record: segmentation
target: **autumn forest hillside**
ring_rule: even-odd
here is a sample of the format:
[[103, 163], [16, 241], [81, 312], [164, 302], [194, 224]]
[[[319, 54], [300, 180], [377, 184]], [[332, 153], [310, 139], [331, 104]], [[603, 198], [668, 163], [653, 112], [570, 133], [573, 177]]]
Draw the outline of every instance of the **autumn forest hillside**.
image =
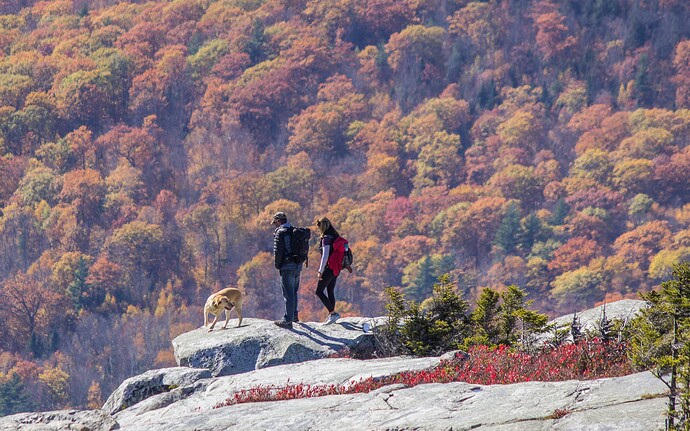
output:
[[[383, 315], [383, 289], [394, 285], [410, 299], [424, 300], [440, 274], [449, 273], [466, 299], [475, 300], [483, 288], [517, 285], [526, 291], [537, 309], [555, 316], [652, 289], [666, 279], [670, 265], [690, 257], [690, 3], [685, 0], [130, 0], [0, 0], [0, 364], [1, 415], [24, 409], [98, 406], [123, 379], [151, 368], [174, 365], [170, 339], [202, 324], [201, 307], [207, 295], [220, 286], [237, 285], [246, 292], [245, 316], [276, 319], [283, 305], [272, 257], [271, 214], [284, 210], [294, 224], [312, 226], [317, 217], [328, 216], [355, 251], [355, 273], [341, 276], [336, 290], [342, 315]], [[313, 266], [302, 274], [300, 318], [321, 321], [326, 312], [313, 294], [316, 280]]]

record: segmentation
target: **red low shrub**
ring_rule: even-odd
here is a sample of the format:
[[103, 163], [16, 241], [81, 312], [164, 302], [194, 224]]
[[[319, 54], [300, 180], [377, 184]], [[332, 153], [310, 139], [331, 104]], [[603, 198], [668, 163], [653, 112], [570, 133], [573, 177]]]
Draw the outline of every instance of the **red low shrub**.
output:
[[508, 384], [529, 381], [539, 381], [588, 380], [607, 377], [617, 377], [633, 373], [632, 365], [626, 354], [627, 344], [608, 342], [595, 339], [574, 344], [568, 344], [536, 354], [528, 354], [503, 345], [493, 348], [485, 346], [473, 346], [468, 353], [468, 357], [443, 362], [433, 369], [428, 370], [403, 372], [382, 378], [369, 378], [347, 385], [321, 385], [289, 384], [283, 387], [269, 386], [261, 386], [236, 392], [233, 396], [218, 404], [214, 408], [249, 402], [271, 401], [341, 394], [364, 393], [392, 384], [401, 384], [410, 387], [426, 383], [464, 382], [474, 384]]

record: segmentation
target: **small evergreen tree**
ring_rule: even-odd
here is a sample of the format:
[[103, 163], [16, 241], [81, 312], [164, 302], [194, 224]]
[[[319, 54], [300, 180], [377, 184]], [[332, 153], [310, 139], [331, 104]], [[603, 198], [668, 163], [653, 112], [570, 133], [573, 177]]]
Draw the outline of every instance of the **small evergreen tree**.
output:
[[573, 343], [576, 344], [581, 340], [582, 336], [580, 319], [578, 318], [577, 313], [573, 313], [573, 320], [570, 327], [570, 333], [572, 337]]
[[477, 302], [475, 310], [471, 314], [470, 319], [472, 323], [474, 330], [473, 336], [466, 342], [466, 346], [473, 345], [487, 345], [494, 344], [498, 337], [499, 331], [497, 318], [500, 296], [495, 290], [488, 288], [483, 289]]
[[388, 297], [386, 308], [388, 315], [387, 324], [380, 329], [374, 331], [385, 354], [412, 354], [418, 356], [436, 355], [459, 348], [465, 339], [470, 333], [471, 328], [468, 315], [469, 304], [457, 293], [457, 287], [448, 274], [444, 274], [439, 278], [439, 282], [434, 284], [433, 296], [420, 304], [416, 301], [405, 302], [403, 295], [395, 289], [389, 287], [385, 292]]
[[483, 290], [477, 302], [477, 306], [471, 315], [471, 320], [474, 327], [474, 336], [468, 340], [468, 345], [476, 344], [495, 345], [502, 344], [514, 346], [520, 340], [524, 348], [528, 348], [530, 343], [528, 334], [544, 331], [548, 320], [547, 315], [526, 309], [532, 305], [533, 301], [526, 301], [526, 292], [515, 285], [507, 286], [505, 292], [500, 294], [488, 287]]
[[[631, 323], [631, 358], [634, 365], [643, 369], [648, 369], [668, 387], [668, 429], [690, 429], [690, 424], [687, 420], [690, 411], [690, 261], [674, 265], [671, 279], [661, 284], [661, 288], [658, 292], [654, 291], [640, 295], [648, 304]], [[677, 401], [680, 401], [681, 415], [676, 410]], [[682, 418], [680, 423], [676, 424], [676, 418]]]
[[399, 354], [401, 342], [400, 327], [406, 314], [404, 295], [394, 287], [389, 287], [384, 290], [385, 295], [388, 299], [385, 305], [387, 315], [387, 320], [386, 324], [373, 329], [373, 333], [383, 356], [391, 356]]
[[606, 313], [606, 309], [605, 304], [602, 310], [602, 315], [598, 323], [598, 334], [602, 341], [606, 342], [611, 341], [612, 337], [613, 329], [613, 322], [607, 317]]
[[526, 292], [515, 285], [510, 285], [505, 292], [501, 294], [502, 303], [499, 310], [500, 331], [501, 337], [499, 344], [514, 345], [520, 340], [523, 349], [529, 349], [531, 344], [530, 335], [536, 333], [542, 332], [548, 321], [548, 316], [528, 309], [534, 302], [530, 300], [526, 300]]
[[440, 353], [444, 351], [458, 349], [466, 337], [470, 335], [469, 314], [469, 305], [457, 291], [457, 287], [448, 274], [439, 277], [439, 282], [434, 285], [434, 295], [423, 304], [430, 327], [429, 332], [429, 345], [436, 346], [436, 350]]
[[388, 320], [387, 324], [373, 330], [385, 355], [404, 354], [412, 354], [418, 356], [436, 355], [452, 350], [465, 349], [473, 345], [495, 345], [502, 344], [514, 346], [520, 342], [523, 349], [530, 350], [535, 333], [546, 332], [547, 315], [526, 309], [533, 303], [525, 300], [526, 292], [514, 285], [508, 286], [502, 295], [489, 288], [484, 289], [473, 312], [469, 314], [469, 305], [457, 291], [457, 287], [448, 274], [444, 274], [434, 286], [433, 296], [421, 303], [414, 301], [406, 302], [402, 294], [394, 288], [386, 288]]

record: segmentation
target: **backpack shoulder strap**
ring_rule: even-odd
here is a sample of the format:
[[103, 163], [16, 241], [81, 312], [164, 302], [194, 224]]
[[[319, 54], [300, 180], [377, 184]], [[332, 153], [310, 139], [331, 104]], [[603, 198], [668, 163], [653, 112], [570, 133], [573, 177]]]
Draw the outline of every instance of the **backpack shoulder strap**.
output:
[[289, 255], [293, 252], [292, 247], [293, 249], [292, 238], [293, 233], [294, 229], [294, 226], [288, 226], [290, 227], [286, 227], [284, 236], [285, 234], [286, 253]]
[[342, 249], [344, 250], [344, 246], [348, 243], [346, 239], [345, 240], [342, 236], [338, 236], [333, 242], [334, 248], [337, 246], [339, 250]]

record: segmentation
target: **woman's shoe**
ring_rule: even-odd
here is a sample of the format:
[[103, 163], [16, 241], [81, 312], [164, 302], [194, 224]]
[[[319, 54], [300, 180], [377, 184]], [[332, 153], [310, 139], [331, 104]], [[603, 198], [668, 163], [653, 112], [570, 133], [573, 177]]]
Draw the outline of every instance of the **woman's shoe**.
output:
[[341, 317], [339, 313], [335, 312], [335, 313], [329, 315], [324, 323], [324, 325], [328, 325], [334, 323]]

